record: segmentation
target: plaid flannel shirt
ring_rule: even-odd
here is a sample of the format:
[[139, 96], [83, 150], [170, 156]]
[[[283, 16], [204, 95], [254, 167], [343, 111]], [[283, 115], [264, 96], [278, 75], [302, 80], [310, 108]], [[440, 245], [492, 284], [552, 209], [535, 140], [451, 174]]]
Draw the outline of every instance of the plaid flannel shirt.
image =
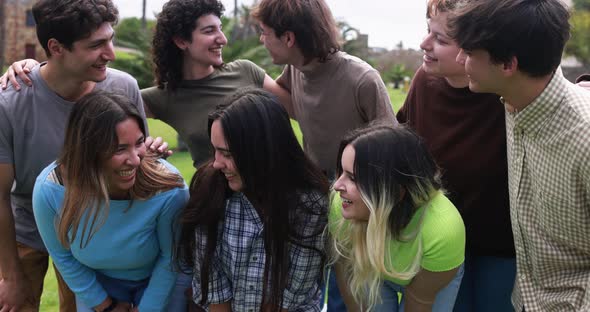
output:
[[[263, 280], [265, 261], [265, 253], [263, 233], [263, 224], [256, 211], [243, 193], [234, 193], [226, 202], [224, 222], [220, 224], [216, 249], [209, 277], [208, 304], [231, 302], [232, 311], [238, 311], [256, 312], [260, 311], [263, 291]], [[289, 244], [290, 266], [286, 289], [284, 290], [282, 308], [292, 311], [320, 311], [320, 288], [318, 282], [320, 278], [321, 266], [321, 256], [316, 251], [293, 244]], [[325, 211], [328, 204], [328, 198], [318, 193], [303, 193], [300, 197], [300, 204], [311, 208], [315, 211]], [[305, 226], [302, 233], [307, 236], [312, 233], [320, 226], [324, 227], [327, 223], [327, 215], [306, 215], [306, 222], [299, 223]], [[198, 303], [201, 297], [200, 284], [200, 262], [204, 255], [204, 250], [196, 250], [196, 257], [193, 284], [193, 300]], [[303, 243], [321, 250], [325, 248], [325, 236], [321, 234], [304, 239]], [[197, 232], [197, 241], [201, 241], [201, 246], [205, 246], [206, 236], [201, 232]], [[297, 219], [303, 216], [292, 216]]]
[[522, 311], [523, 305], [527, 311], [590, 311], [590, 92], [569, 83], [558, 69], [545, 89], [533, 102], [520, 112], [506, 114], [511, 216], [517, 259], [517, 278], [512, 298], [516, 311]]

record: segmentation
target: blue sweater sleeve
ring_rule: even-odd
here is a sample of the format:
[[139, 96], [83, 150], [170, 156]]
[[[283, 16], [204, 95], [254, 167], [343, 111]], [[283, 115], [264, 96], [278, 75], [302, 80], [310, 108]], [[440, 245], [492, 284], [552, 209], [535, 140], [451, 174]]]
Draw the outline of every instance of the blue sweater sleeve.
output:
[[63, 191], [58, 189], [57, 185], [52, 185], [48, 182], [41, 180], [37, 180], [33, 193], [33, 207], [35, 220], [42, 239], [57, 268], [61, 274], [64, 280], [77, 297], [87, 305], [93, 307], [98, 305], [107, 298], [107, 293], [97, 280], [93, 270], [85, 266], [75, 259], [69, 249], [64, 248], [58, 239], [55, 224], [56, 216], [58, 208], [62, 205], [63, 197]]
[[160, 248], [160, 252], [154, 268], [147, 288], [138, 307], [140, 312], [157, 311], [165, 311], [168, 298], [175, 285], [177, 273], [175, 272], [173, 262], [173, 246], [174, 236], [173, 227], [181, 209], [183, 209], [188, 200], [188, 189], [186, 187], [175, 189], [170, 191], [170, 196], [165, 204], [157, 221], [157, 235]]

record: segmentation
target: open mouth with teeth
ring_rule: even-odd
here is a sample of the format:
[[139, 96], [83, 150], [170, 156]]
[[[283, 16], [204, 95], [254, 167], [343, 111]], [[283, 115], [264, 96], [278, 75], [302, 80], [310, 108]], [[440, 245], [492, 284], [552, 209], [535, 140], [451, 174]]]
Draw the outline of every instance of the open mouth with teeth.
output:
[[129, 177], [133, 175], [135, 173], [135, 169], [131, 169], [129, 170], [122, 170], [118, 172], [119, 176], [125, 177]]
[[343, 203], [350, 204], [354, 203], [350, 200], [343, 198], [341, 198]]

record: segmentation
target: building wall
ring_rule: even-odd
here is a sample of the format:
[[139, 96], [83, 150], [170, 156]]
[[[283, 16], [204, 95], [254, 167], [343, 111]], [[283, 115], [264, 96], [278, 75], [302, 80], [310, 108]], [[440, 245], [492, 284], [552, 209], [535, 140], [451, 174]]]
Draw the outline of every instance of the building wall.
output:
[[39, 60], [46, 60], [44, 51], [38, 42], [34, 25], [27, 26], [27, 11], [30, 10], [35, 2], [35, 0], [4, 0], [4, 17], [3, 15], [4, 30], [3, 43], [4, 51], [0, 51], [3, 56], [4, 65], [8, 65], [15, 61], [27, 57], [27, 49], [30, 53], [34, 51], [34, 55], [29, 55], [34, 57]]

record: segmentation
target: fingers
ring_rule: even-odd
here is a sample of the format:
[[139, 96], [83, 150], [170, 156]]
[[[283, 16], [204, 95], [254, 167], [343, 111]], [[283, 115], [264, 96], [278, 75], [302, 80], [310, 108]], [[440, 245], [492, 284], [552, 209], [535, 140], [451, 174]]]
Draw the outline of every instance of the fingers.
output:
[[168, 144], [167, 142], [163, 142], [157, 149], [157, 152], [164, 155], [164, 154], [168, 155], [165, 157], [170, 156], [167, 154], [168, 150]]
[[0, 87], [3, 91], [4, 90], [7, 88], [7, 84], [8, 78], [6, 73], [1, 76], [0, 77]]
[[[8, 71], [9, 75], [8, 75], [10, 80], [13, 85], [17, 84], [17, 82], [15, 76], [18, 76], [24, 84], [28, 86], [32, 86], [32, 82], [28, 75], [30, 73], [30, 69], [29, 68], [20, 66], [21, 64], [14, 63], [9, 69]], [[13, 73], [11, 74], [11, 69]]]
[[150, 147], [152, 144], [154, 140], [153, 137], [149, 136], [145, 139], [144, 145], [145, 144], [147, 148], [151, 148]]
[[[155, 152], [162, 152], [158, 149], [162, 146], [163, 142], [163, 140], [161, 137], [157, 137], [154, 139], [152, 139], [152, 143], [149, 145], [148, 146], [149, 149]], [[147, 146], [147, 143], [146, 144]]]

